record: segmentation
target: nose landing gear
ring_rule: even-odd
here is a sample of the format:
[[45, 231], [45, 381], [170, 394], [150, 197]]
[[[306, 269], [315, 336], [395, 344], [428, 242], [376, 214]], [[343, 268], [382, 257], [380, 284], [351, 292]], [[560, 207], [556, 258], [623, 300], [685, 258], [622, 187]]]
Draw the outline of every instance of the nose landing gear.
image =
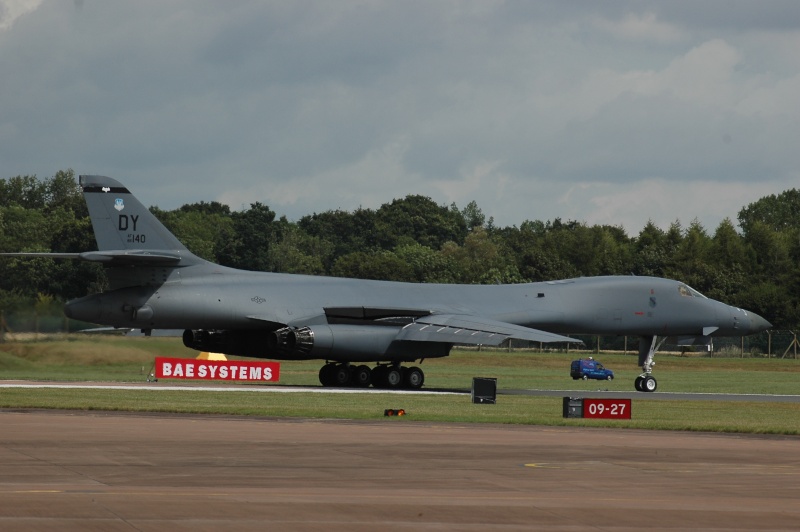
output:
[[644, 336], [640, 338], [639, 353], [639, 358], [638, 362], [644, 372], [635, 379], [635, 390], [643, 392], [655, 392], [657, 388], [657, 380], [651, 375], [653, 366], [655, 365], [654, 358], [656, 352], [667, 338], [663, 338], [658, 344], [656, 336]]
[[637, 391], [648, 392], [652, 392], [656, 391], [657, 387], [657, 382], [655, 378], [650, 375], [643, 374], [637, 377], [635, 381], [635, 387]]

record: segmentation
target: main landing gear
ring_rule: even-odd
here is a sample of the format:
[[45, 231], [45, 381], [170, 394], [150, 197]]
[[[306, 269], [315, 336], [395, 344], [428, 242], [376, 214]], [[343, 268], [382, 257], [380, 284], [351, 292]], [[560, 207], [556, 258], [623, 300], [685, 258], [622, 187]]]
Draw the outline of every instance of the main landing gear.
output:
[[644, 372], [635, 379], [635, 390], [643, 392], [655, 392], [657, 388], [657, 380], [651, 375], [653, 366], [655, 365], [654, 358], [656, 352], [661, 346], [666, 338], [662, 339], [658, 344], [656, 336], [644, 336], [640, 338], [639, 353], [639, 364]]
[[393, 389], [420, 389], [424, 382], [424, 373], [419, 367], [403, 367], [398, 364], [379, 365], [374, 368], [364, 365], [353, 366], [347, 363], [328, 363], [320, 369], [319, 378], [322, 385], [328, 387], [354, 387], [365, 388], [371, 385], [376, 388]]

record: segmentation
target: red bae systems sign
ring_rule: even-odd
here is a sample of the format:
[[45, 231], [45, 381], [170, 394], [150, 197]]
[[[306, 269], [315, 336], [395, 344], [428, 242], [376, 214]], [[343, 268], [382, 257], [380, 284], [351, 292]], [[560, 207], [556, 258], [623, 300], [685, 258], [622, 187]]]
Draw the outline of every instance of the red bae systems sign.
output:
[[178, 358], [155, 357], [155, 377], [159, 379], [165, 378], [182, 379], [211, 380], [245, 381], [256, 382], [275, 382], [279, 381], [280, 363], [274, 362], [216, 361]]

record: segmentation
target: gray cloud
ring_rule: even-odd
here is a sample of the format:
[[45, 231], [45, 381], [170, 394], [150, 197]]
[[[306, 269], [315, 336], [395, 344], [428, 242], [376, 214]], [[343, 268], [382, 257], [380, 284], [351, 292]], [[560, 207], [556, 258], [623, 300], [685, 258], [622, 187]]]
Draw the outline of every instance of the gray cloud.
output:
[[[407, 194], [427, 194], [442, 203], [475, 201], [502, 226], [530, 219], [574, 218], [592, 223], [622, 224], [634, 234], [651, 218], [664, 226], [678, 217], [686, 224], [697, 216], [709, 229], [761, 196], [797, 186], [800, 97], [800, 8], [793, 2], [699, 2], [384, 2], [380, 1], [214, 2], [189, 1], [113, 3], [85, 0], [78, 5], [59, 2], [0, 2], [0, 157], [3, 178], [25, 173], [46, 176], [69, 166], [79, 173], [102, 173], [122, 179], [146, 202], [170, 209], [187, 202], [219, 199], [237, 208], [257, 200], [292, 218], [333, 208], [374, 207]], [[716, 189], [722, 201], [706, 205]], [[701, 193], [707, 203], [686, 200]]]

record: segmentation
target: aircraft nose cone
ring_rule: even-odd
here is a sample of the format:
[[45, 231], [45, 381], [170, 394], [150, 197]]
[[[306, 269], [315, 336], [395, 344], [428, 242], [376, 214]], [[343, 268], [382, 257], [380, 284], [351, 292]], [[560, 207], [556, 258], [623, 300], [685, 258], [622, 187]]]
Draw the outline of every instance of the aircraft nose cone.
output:
[[751, 333], [756, 333], [760, 332], [765, 331], [772, 328], [772, 324], [765, 319], [759, 315], [754, 313], [749, 313], [750, 323], [750, 327]]

